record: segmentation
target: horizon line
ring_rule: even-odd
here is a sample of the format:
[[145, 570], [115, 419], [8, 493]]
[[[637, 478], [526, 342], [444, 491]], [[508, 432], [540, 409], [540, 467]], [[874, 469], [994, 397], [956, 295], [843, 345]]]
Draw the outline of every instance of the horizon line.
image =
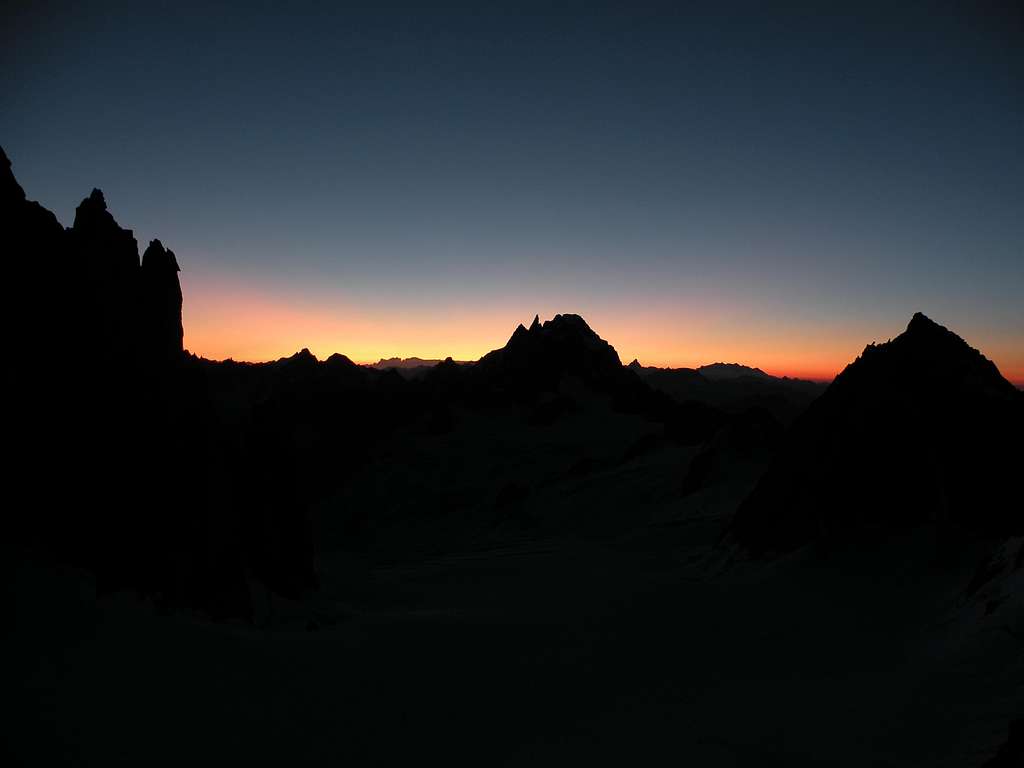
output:
[[[307, 346], [301, 346], [292, 353], [256, 359], [243, 359], [232, 356], [223, 357], [209, 356], [186, 346], [184, 352], [212, 362], [229, 362], [253, 364], [266, 364], [288, 359], [306, 350], [319, 362], [325, 361], [334, 354], [342, 355], [355, 364], [364, 367], [372, 367], [384, 361], [394, 359], [403, 361], [413, 359], [439, 363], [449, 359], [461, 364], [474, 364], [487, 354], [502, 347], [496, 347], [473, 359], [457, 358], [452, 355], [439, 356], [403, 355], [382, 355], [374, 359], [354, 358], [339, 350], [335, 350], [328, 354], [317, 354]], [[696, 370], [713, 365], [737, 365], [759, 371], [775, 378], [797, 379], [817, 383], [831, 383], [840, 373], [830, 374], [819, 374], [775, 373], [765, 367], [741, 362], [718, 359], [711, 362], [694, 365], [675, 364], [659, 365], [647, 364], [634, 357], [645, 368], [655, 368], [665, 370]], [[628, 367], [629, 363], [623, 362], [620, 356], [620, 362], [623, 367]], [[1016, 382], [1010, 381], [1018, 386]]]
[[[301, 346], [292, 353], [259, 359], [242, 359], [231, 356], [225, 357], [210, 357], [193, 349], [185, 348], [185, 352], [212, 362], [229, 362], [252, 364], [267, 364], [290, 358], [306, 350], [319, 362], [325, 361], [333, 354], [343, 355], [353, 363], [362, 367], [373, 367], [384, 361], [393, 359], [402, 360], [418, 359], [435, 365], [448, 359], [461, 364], [475, 364], [484, 356], [498, 347], [472, 359], [457, 359], [452, 355], [441, 356], [401, 355], [381, 355], [375, 359], [368, 360], [364, 358], [358, 359], [353, 358], [343, 352], [336, 350], [324, 356], [318, 355], [306, 346]], [[747, 363], [717, 359], [712, 362], [693, 365], [672, 364], [662, 365], [649, 365], [636, 358], [643, 368], [656, 368], [664, 370], [695, 370], [715, 364], [736, 365], [758, 370], [771, 377], [802, 380], [820, 384], [830, 384], [853, 360], [844, 365], [842, 370], [830, 375], [816, 374], [784, 373], [774, 372], [762, 366]], [[1016, 379], [1005, 376], [1000, 369], [1000, 375], [1018, 389], [1024, 391], [1024, 379]], [[621, 362], [621, 356], [620, 361], [623, 367], [628, 367], [629, 363]]]

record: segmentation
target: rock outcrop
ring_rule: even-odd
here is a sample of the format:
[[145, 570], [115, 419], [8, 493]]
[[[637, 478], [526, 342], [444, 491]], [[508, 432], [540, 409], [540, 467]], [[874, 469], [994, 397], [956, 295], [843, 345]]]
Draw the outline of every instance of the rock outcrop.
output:
[[178, 360], [183, 352], [182, 293], [178, 276], [180, 269], [173, 251], [164, 248], [159, 239], [150, 242], [143, 256], [141, 267], [141, 289], [142, 293], [140, 309], [143, 334], [142, 346], [155, 360], [171, 362]]
[[140, 351], [141, 305], [139, 252], [137, 242], [131, 230], [121, 228], [108, 210], [103, 193], [96, 188], [77, 208], [73, 225], [69, 231], [68, 262], [76, 274], [77, 289], [81, 292], [75, 310], [91, 338], [85, 341], [92, 353], [102, 356], [107, 364], [132, 365]]

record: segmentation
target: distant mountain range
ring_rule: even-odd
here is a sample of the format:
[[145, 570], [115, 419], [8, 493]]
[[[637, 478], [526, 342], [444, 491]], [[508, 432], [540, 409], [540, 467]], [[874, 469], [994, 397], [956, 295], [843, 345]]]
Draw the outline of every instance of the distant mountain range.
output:
[[767, 379], [773, 378], [760, 369], [734, 363], [717, 362], [712, 364], [701, 366], [696, 369], [703, 377], [713, 380], [721, 380], [748, 377]]
[[759, 369], [733, 363], [716, 363], [696, 368], [666, 368], [644, 367], [636, 359], [627, 366], [653, 388], [666, 393], [680, 401], [694, 400], [708, 403], [732, 413], [755, 407], [766, 409], [783, 422], [788, 423], [806, 408], [810, 402], [824, 391], [827, 385], [821, 383], [784, 377], [774, 377]]
[[[528, 329], [520, 324], [504, 347], [487, 354], [479, 361], [452, 361], [459, 366], [476, 366], [491, 379], [519, 380], [521, 386], [526, 376], [550, 375], [558, 378], [566, 374], [581, 375], [592, 384], [599, 379], [620, 379], [621, 363], [613, 348], [593, 332], [580, 315], [564, 314], [543, 322], [536, 316]], [[635, 358], [626, 368], [636, 374], [650, 386], [680, 402], [690, 401], [707, 403], [734, 413], [753, 407], [764, 408], [783, 421], [788, 422], [826, 388], [824, 383], [772, 376], [757, 368], [739, 364], [719, 362], [695, 368], [666, 368], [644, 367]], [[382, 371], [393, 369], [408, 378], [421, 378], [445, 360], [395, 357], [381, 360], [366, 367]]]
[[[393, 357], [391, 358], [383, 358], [375, 363], [368, 364], [369, 367], [379, 370], [395, 369], [401, 371], [413, 370], [421, 368], [433, 367], [445, 361], [441, 359], [424, 359], [417, 357], [403, 358]], [[453, 361], [459, 364], [465, 364], [470, 361]]]
[[[718, 362], [693, 369], [684, 368], [672, 369], [647, 368], [641, 365], [635, 358], [628, 367], [636, 372], [665, 370], [678, 371], [695, 371], [709, 381], [721, 381], [748, 378], [760, 379], [766, 381], [791, 382], [798, 386], [803, 383], [819, 386], [817, 382], [771, 376], [758, 368], [735, 363]], [[394, 369], [400, 371], [413, 371], [417, 369], [433, 367], [445, 361], [439, 358], [433, 359], [414, 357], [405, 358], [394, 357], [381, 359], [374, 363], [368, 363], [367, 366], [378, 370]], [[469, 360], [453, 361], [460, 365], [467, 365], [476, 362]], [[539, 317], [534, 321], [539, 324]]]

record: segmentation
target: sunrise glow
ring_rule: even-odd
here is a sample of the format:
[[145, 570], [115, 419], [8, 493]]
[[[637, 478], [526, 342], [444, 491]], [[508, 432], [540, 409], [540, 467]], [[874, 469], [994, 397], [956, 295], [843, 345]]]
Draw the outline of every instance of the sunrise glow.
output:
[[[312, 299], [214, 275], [196, 277], [187, 270], [181, 276], [187, 298], [184, 304], [185, 345], [191, 352], [210, 359], [233, 359], [257, 362], [279, 359], [306, 347], [321, 360], [337, 351], [362, 364], [389, 357], [474, 360], [505, 343], [518, 323], [528, 324], [537, 313], [543, 321], [563, 311], [581, 314], [598, 333], [616, 348], [624, 365], [635, 358], [648, 367], [694, 367], [715, 362], [736, 362], [760, 368], [771, 375], [828, 381], [861, 353], [867, 342], [882, 342], [900, 333], [909, 317], [852, 326], [829, 324], [826, 317], [812, 324], [795, 321], [757, 322], [749, 309], [732, 309], [710, 302], [685, 308], [650, 299], [637, 309], [621, 299], [567, 301], [563, 304], [549, 298], [536, 302], [498, 295], [485, 301], [468, 296], [454, 304], [418, 305], [414, 310], [358, 297]], [[967, 324], [966, 338], [994, 361], [1009, 380], [1024, 383], [1024, 352], [1019, 339]]]

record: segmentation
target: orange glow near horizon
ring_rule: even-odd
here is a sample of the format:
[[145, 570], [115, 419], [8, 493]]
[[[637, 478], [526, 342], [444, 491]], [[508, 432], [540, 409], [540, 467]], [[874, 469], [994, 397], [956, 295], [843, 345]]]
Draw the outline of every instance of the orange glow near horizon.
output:
[[[457, 306], [404, 307], [363, 301], [327, 302], [283, 295], [216, 279], [193, 280], [183, 272], [185, 348], [206, 358], [261, 362], [289, 356], [305, 346], [321, 360], [338, 351], [358, 363], [370, 363], [389, 357], [472, 360], [504, 345], [518, 323], [528, 324], [536, 312], [544, 321], [558, 312], [572, 311], [582, 315], [596, 332], [616, 348], [624, 364], [635, 358], [648, 367], [694, 367], [715, 362], [735, 362], [760, 368], [772, 375], [829, 381], [862, 352], [865, 345], [898, 335], [904, 327], [847, 327], [817, 323], [777, 322], [769, 324], [745, 314], [712, 305], [680, 307], [649, 302], [641, 309], [608, 301], [579, 306], [554, 306], [550, 300], [541, 300], [536, 307], [515, 298], [479, 300], [468, 298]], [[1024, 346], [1016, 339], [976, 336], [966, 330], [953, 328], [995, 362], [1004, 376], [1019, 386], [1024, 382]]]

